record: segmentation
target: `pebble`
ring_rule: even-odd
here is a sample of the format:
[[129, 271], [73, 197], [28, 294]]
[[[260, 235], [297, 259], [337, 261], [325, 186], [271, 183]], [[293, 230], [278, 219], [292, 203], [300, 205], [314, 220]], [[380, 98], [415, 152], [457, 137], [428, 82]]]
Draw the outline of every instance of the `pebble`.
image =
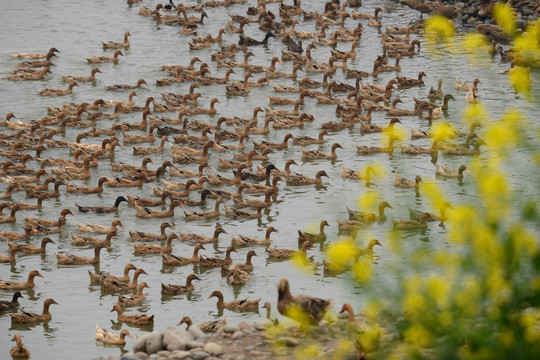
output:
[[146, 351], [144, 351], [148, 354], [153, 354], [163, 349], [163, 336], [161, 332], [159, 331], [155, 331], [153, 332], [147, 336], [146, 341]]
[[474, 17], [470, 17], [466, 22], [467, 25], [473, 26], [478, 20], [478, 19]]
[[196, 351], [192, 353], [191, 352], [191, 357], [195, 360], [200, 360], [205, 359], [211, 356], [207, 352], [201, 351]]
[[299, 345], [299, 340], [295, 338], [291, 337], [283, 337], [278, 339], [279, 342], [284, 344], [287, 346], [295, 346]]
[[148, 357], [150, 360], [159, 360], [160, 356], [157, 354], [153, 354]]
[[232, 339], [234, 340], [241, 339], [244, 335], [242, 331], [238, 331], [234, 332], [231, 338]]
[[263, 320], [259, 320], [255, 321], [253, 325], [255, 329], [261, 331], [265, 329], [269, 326], [272, 325], [272, 321], [271, 321], [268, 319], [261, 319]]
[[162, 344], [163, 342], [163, 347], [170, 351], [177, 350], [185, 350], [186, 343], [194, 339], [191, 335], [185, 331], [180, 329], [171, 327], [167, 327], [163, 333], [163, 337]]
[[221, 346], [213, 342], [208, 342], [204, 347], [204, 352], [214, 356], [220, 356], [222, 353], [223, 355], [223, 350]]
[[189, 349], [204, 348], [205, 345], [201, 342], [193, 341], [189, 341], [191, 342], [187, 343], [187, 348]]
[[168, 345], [167, 346], [167, 350], [172, 351], [181, 350], [185, 350], [186, 346], [186, 344], [184, 341], [177, 339], [173, 339], [175, 340], [170, 341]]
[[240, 330], [239, 326], [234, 324], [228, 324], [223, 327], [223, 331], [226, 333], [233, 333]]
[[191, 326], [188, 330], [189, 334], [194, 338], [192, 339], [198, 339], [204, 336], [205, 335], [203, 331], [197, 327], [195, 326]]
[[248, 352], [249, 352], [253, 350], [254, 350], [254, 346], [250, 345], [251, 346], [248, 346], [244, 349]]
[[149, 358], [148, 357], [148, 355], [144, 352], [136, 352], [135, 354], [140, 360], [145, 359]]
[[123, 355], [120, 359], [121, 360], [139, 360], [139, 357], [137, 355], [133, 354], [125, 354], [127, 355]]
[[245, 321], [241, 321], [238, 325], [239, 329], [245, 331], [252, 331], [254, 329], [252, 325]]
[[133, 351], [134, 353], [141, 352], [146, 352], [146, 341], [149, 334], [145, 335], [136, 340], [133, 346]]
[[190, 355], [191, 357], [191, 352], [187, 351], [175, 351], [167, 358], [170, 360], [181, 360], [189, 357]]

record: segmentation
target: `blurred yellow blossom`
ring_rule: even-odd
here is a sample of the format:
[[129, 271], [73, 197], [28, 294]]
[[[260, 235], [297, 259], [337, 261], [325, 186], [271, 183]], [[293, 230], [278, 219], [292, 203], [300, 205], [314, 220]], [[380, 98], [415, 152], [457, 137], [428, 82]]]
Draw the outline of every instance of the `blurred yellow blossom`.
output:
[[381, 138], [382, 146], [386, 146], [390, 143], [390, 139], [392, 139], [392, 141], [397, 141], [404, 142], [408, 139], [409, 135], [409, 132], [404, 129], [403, 127], [396, 124], [395, 126], [384, 129], [382, 133], [383, 136]]
[[525, 327], [525, 340], [530, 343], [536, 343], [536, 344], [540, 343], [540, 309], [530, 307], [525, 310], [521, 315], [520, 320], [521, 324]]
[[354, 279], [360, 283], [364, 283], [368, 282], [371, 278], [373, 274], [373, 265], [369, 259], [362, 257], [352, 264], [352, 270]]
[[379, 192], [375, 191], [369, 190], [358, 198], [357, 200], [358, 208], [362, 211], [370, 211], [377, 207], [379, 203], [381, 200]]
[[365, 175], [366, 175], [368, 168], [371, 168], [372, 173], [371, 174], [371, 179], [385, 179], [387, 175], [387, 171], [385, 165], [379, 162], [370, 162], [364, 165], [360, 170], [360, 174]]
[[475, 104], [470, 104], [466, 105], [463, 111], [463, 120], [465, 125], [469, 127], [474, 124], [479, 124], [481, 125], [485, 123], [489, 120], [487, 109], [484, 104], [479, 103]]
[[449, 228], [447, 233], [449, 240], [457, 244], [465, 243], [468, 242], [475, 232], [475, 224], [480, 221], [477, 216], [476, 210], [472, 206], [456, 205], [452, 211], [448, 213], [448, 218], [447, 223]]
[[530, 73], [530, 69], [524, 67], [516, 66], [510, 70], [509, 75], [509, 80], [516, 92], [526, 96], [526, 97], [530, 96], [532, 86], [532, 82]]
[[438, 183], [435, 181], [426, 179], [420, 186], [421, 193], [426, 195], [432, 206], [435, 211], [439, 211], [442, 204], [449, 201], [449, 200]]
[[349, 237], [345, 237], [335, 241], [328, 246], [325, 251], [325, 257], [327, 262], [338, 267], [350, 267], [359, 253], [359, 249], [355, 242]]
[[311, 343], [306, 345], [302, 345], [295, 349], [294, 352], [295, 358], [300, 359], [308, 359], [315, 358], [321, 354], [322, 348], [315, 343]]
[[481, 294], [482, 290], [477, 278], [470, 275], [466, 275], [461, 281], [461, 287], [455, 292], [453, 297], [454, 303], [458, 310], [467, 318], [471, 318], [478, 315], [482, 309], [480, 304]]
[[369, 353], [375, 351], [379, 348], [380, 340], [382, 333], [381, 329], [376, 327], [371, 327], [358, 335], [358, 340], [361, 345], [362, 351]]
[[305, 312], [303, 308], [296, 304], [292, 303], [284, 310], [285, 314], [284, 315], [291, 319], [296, 321], [296, 322], [300, 323], [301, 327], [309, 327], [312, 323], [312, 319], [309, 314]]
[[364, 307], [364, 312], [366, 316], [367, 319], [371, 321], [377, 321], [379, 318], [381, 309], [382, 309], [381, 303], [378, 301], [369, 300], [367, 303]]
[[517, 146], [519, 141], [520, 135], [518, 131], [520, 123], [525, 117], [519, 109], [512, 108], [512, 109], [507, 110], [500, 120], [495, 122], [490, 123], [487, 125], [483, 136], [485, 141], [491, 150], [497, 153], [498, 156], [503, 156], [511, 154], [510, 150]]
[[430, 137], [435, 141], [441, 142], [447, 140], [451, 138], [455, 138], [457, 132], [455, 128], [451, 124], [447, 122], [436, 122], [431, 126], [430, 133]]
[[313, 265], [307, 257], [306, 253], [302, 251], [296, 251], [291, 257], [292, 262], [296, 267], [302, 271], [307, 274], [313, 274], [313, 269], [314, 271]]
[[512, 7], [508, 4], [499, 2], [494, 5], [492, 12], [495, 19], [497, 23], [503, 30], [508, 36], [512, 36], [517, 28], [516, 17], [515, 13]]
[[536, 66], [540, 65], [540, 20], [535, 20], [537, 21], [529, 23], [527, 27], [525, 32], [518, 36], [514, 39], [512, 48], [515, 53], [515, 55], [520, 57], [527, 63], [532, 66]]
[[427, 347], [431, 345], [433, 340], [433, 334], [427, 329], [419, 323], [414, 323], [408, 328], [404, 331], [405, 340], [411, 344], [420, 348]]
[[351, 358], [354, 354], [356, 350], [354, 345], [353, 342], [347, 339], [338, 339], [337, 342], [336, 349], [332, 354], [332, 359], [340, 360], [342, 359]]
[[[511, 299], [512, 291], [512, 286], [505, 277], [503, 270], [495, 266], [491, 267], [491, 271], [487, 275], [487, 280], [486, 284], [487, 291], [490, 301], [490, 303], [494, 304], [492, 311], [494, 311], [497, 307], [507, 305]], [[489, 315], [492, 317], [496, 317], [501, 315], [493, 312]], [[500, 261], [499, 264], [503, 264]]]
[[433, 15], [425, 20], [424, 25], [424, 29], [426, 37], [429, 41], [447, 41], [453, 39], [456, 32], [454, 23], [443, 15]]
[[514, 257], [515, 257], [514, 261], [518, 261], [524, 257], [524, 256], [529, 257], [537, 255], [538, 251], [538, 237], [528, 229], [525, 226], [525, 224], [520, 224], [516, 223], [510, 231], [510, 238], [512, 242], [511, 244], [513, 247]]
[[485, 58], [489, 53], [490, 48], [490, 44], [485, 35], [481, 34], [477, 32], [470, 32], [465, 34], [462, 41], [462, 45], [469, 57], [472, 62], [484, 62]]
[[427, 293], [430, 297], [440, 309], [445, 309], [449, 305], [450, 285], [454, 282], [453, 279], [449, 279], [438, 275], [434, 275], [429, 277], [426, 285]]

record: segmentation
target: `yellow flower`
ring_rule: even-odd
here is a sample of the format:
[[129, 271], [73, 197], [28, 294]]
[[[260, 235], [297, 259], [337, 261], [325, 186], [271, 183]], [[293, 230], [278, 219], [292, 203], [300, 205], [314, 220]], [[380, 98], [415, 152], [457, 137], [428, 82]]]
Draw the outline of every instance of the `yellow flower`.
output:
[[449, 303], [450, 285], [454, 282], [448, 278], [443, 277], [438, 275], [432, 275], [428, 280], [426, 286], [427, 292], [432, 300], [433, 300], [441, 310], [447, 307]]
[[359, 334], [358, 339], [361, 345], [363, 351], [368, 353], [378, 350], [381, 336], [381, 329], [373, 327]]
[[387, 146], [390, 142], [390, 138], [394, 141], [398, 141], [403, 142], [407, 140], [409, 135], [409, 132], [407, 131], [402, 127], [396, 124], [394, 127], [390, 127], [385, 129], [382, 134], [384, 135], [381, 138], [382, 146]]
[[338, 339], [337, 342], [336, 349], [332, 354], [331, 358], [334, 359], [339, 360], [347, 358], [351, 358], [354, 354], [356, 350], [354, 345], [352, 341], [345, 339]]
[[467, 243], [476, 232], [475, 229], [476, 223], [480, 221], [477, 216], [476, 210], [470, 206], [456, 205], [452, 211], [448, 213], [448, 219], [447, 223], [449, 228], [447, 234], [449, 240], [457, 244]]
[[322, 350], [320, 346], [319, 346], [315, 343], [311, 343], [306, 345], [302, 345], [295, 349], [294, 354], [296, 359], [310, 359], [315, 358], [320, 355], [320, 354]]
[[420, 324], [414, 323], [409, 328], [405, 330], [404, 335], [407, 342], [413, 345], [421, 348], [431, 346], [433, 339], [433, 335], [430, 331]]
[[442, 189], [436, 181], [426, 179], [420, 186], [421, 193], [426, 195], [432, 206], [434, 211], [439, 211], [442, 204], [449, 201]]
[[314, 269], [312, 264], [307, 257], [307, 256], [305, 252], [297, 251], [291, 256], [292, 263], [299, 269], [305, 273], [309, 275], [313, 274]]
[[480, 300], [482, 290], [477, 278], [470, 275], [466, 275], [461, 281], [461, 287], [455, 293], [453, 297], [454, 303], [461, 313], [466, 317], [472, 318], [478, 315], [481, 311]]
[[516, 36], [513, 42], [513, 49], [518, 57], [524, 60], [532, 66], [538, 67], [540, 59], [540, 20], [538, 20], [533, 23], [530, 23], [527, 27], [526, 31], [521, 34], [520, 36]]
[[357, 260], [352, 266], [352, 270], [354, 277], [354, 279], [360, 283], [364, 283], [368, 282], [371, 278], [373, 274], [373, 266], [371, 262], [367, 259], [362, 257]]
[[427, 306], [427, 300], [423, 293], [422, 294], [423, 281], [421, 277], [417, 275], [413, 275], [415, 276], [411, 276], [406, 280], [405, 285], [404, 295], [402, 301], [402, 306], [404, 314], [410, 319], [420, 319], [423, 315]]
[[464, 124], [467, 126], [470, 126], [474, 124], [482, 124], [486, 123], [489, 119], [487, 108], [481, 102], [476, 104], [469, 104], [464, 108], [463, 115]]
[[303, 309], [303, 308], [298, 305], [294, 304], [291, 303], [285, 310], [285, 316], [296, 321], [301, 324], [302, 327], [309, 327], [311, 324], [311, 318]]
[[364, 312], [366, 316], [367, 319], [371, 321], [377, 321], [379, 318], [382, 307], [381, 302], [377, 300], [371, 300], [367, 302], [367, 303], [364, 307]]
[[[490, 271], [487, 275], [487, 279], [486, 285], [489, 298], [491, 303], [495, 304], [491, 310], [490, 316], [493, 318], [500, 316], [497, 312], [493, 311], [498, 309], [498, 306], [504, 306], [511, 300], [512, 296], [512, 284], [505, 277], [502, 270], [496, 266], [492, 266]], [[498, 262], [501, 264], [503, 262]]]
[[357, 201], [359, 209], [362, 211], [370, 211], [378, 206], [381, 200], [380, 198], [380, 194], [376, 191], [368, 191], [359, 197]]
[[350, 267], [359, 253], [359, 248], [350, 237], [346, 237], [338, 240], [334, 242], [327, 247], [325, 251], [325, 257], [329, 263], [339, 267]]
[[424, 25], [425, 34], [427, 39], [431, 41], [438, 41], [442, 42], [450, 40], [454, 37], [456, 30], [453, 22], [447, 18], [441, 15], [433, 15], [426, 19]]
[[506, 111], [502, 118], [498, 121], [487, 124], [483, 138], [491, 150], [496, 152], [498, 157], [508, 155], [511, 151], [518, 143], [520, 139], [520, 135], [518, 131], [519, 125], [525, 118], [521, 111], [518, 109], [513, 108]]
[[479, 62], [485, 59], [485, 57], [489, 54], [490, 44], [484, 35], [477, 32], [470, 32], [465, 34], [462, 41], [462, 45], [468, 55], [470, 60], [474, 62]]
[[508, 36], [512, 36], [517, 28], [516, 18], [514, 10], [508, 4], [504, 3], [497, 3], [493, 8], [492, 12], [495, 19], [497, 23], [503, 30]]
[[527, 97], [530, 96], [532, 85], [532, 81], [530, 75], [530, 70], [527, 68], [516, 66], [510, 70], [509, 75], [509, 80], [513, 87], [515, 91], [524, 95]]
[[520, 261], [524, 256], [529, 257], [535, 256], [538, 252], [538, 241], [537, 236], [525, 227], [525, 224], [516, 223], [513, 227], [510, 232], [510, 239], [513, 247], [514, 257], [515, 257], [514, 261]]
[[430, 137], [435, 141], [444, 141], [450, 138], [455, 138], [457, 132], [451, 124], [447, 122], [435, 122], [431, 127], [430, 133]]

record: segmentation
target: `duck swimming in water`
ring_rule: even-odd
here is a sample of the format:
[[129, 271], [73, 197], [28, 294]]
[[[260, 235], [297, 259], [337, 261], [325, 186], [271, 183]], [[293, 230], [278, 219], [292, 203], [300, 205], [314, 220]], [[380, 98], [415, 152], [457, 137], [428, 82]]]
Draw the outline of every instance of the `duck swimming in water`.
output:
[[50, 305], [55, 304], [59, 304], [51, 298], [45, 300], [42, 314], [39, 314], [25, 311], [20, 313], [10, 313], [11, 318], [13, 323], [27, 324], [31, 324], [43, 321], [47, 321], [52, 319], [52, 316], [49, 310]]
[[19, 306], [18, 299], [23, 297], [20, 291], [18, 291], [14, 293], [11, 301], [0, 301], [0, 312], [7, 311], [14, 309]]
[[10, 351], [10, 355], [15, 359], [22, 358], [30, 358], [30, 352], [27, 347], [23, 344], [20, 335], [16, 334], [15, 334], [11, 341], [15, 341], [16, 345], [12, 347]]
[[126, 343], [125, 336], [132, 337], [127, 329], [123, 329], [119, 335], [113, 333], [107, 330], [96, 325], [96, 330], [95, 339], [102, 342], [115, 345], [125, 345]]
[[103, 213], [109, 213], [114, 212], [118, 210], [118, 206], [123, 202], [129, 202], [126, 198], [122, 196], [118, 196], [115, 201], [114, 205], [112, 207], [98, 206], [83, 206], [76, 204], [75, 204], [79, 211], [80, 212], [84, 212], [84, 213], [88, 212]]
[[35, 277], [39, 277], [43, 278], [43, 277], [39, 272], [38, 270], [32, 270], [29, 274], [27, 279], [28, 280], [24, 282], [9, 280], [0, 280], [0, 289], [5, 290], [20, 290], [24, 289], [33, 288], [35, 284], [34, 279]]

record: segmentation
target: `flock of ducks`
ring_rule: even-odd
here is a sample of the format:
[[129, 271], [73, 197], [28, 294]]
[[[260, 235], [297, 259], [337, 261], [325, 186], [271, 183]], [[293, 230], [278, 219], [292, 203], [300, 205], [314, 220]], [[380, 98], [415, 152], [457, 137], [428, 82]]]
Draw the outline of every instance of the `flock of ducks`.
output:
[[[16, 108], [0, 125], [7, 129], [0, 137], [1, 172], [0, 181], [7, 184], [0, 208], [11, 212], [0, 217], [0, 223], [14, 223], [27, 211], [40, 210], [43, 202], [61, 198], [65, 193], [80, 194], [75, 207], [62, 209], [57, 220], [25, 217], [21, 232], [0, 231], [0, 237], [9, 247], [8, 255], [0, 254], [0, 262], [16, 264], [19, 254], [44, 254], [48, 244], [57, 244], [49, 237], [62, 232], [68, 217], [86, 213], [100, 214], [110, 225], [77, 223], [79, 233], [70, 235], [75, 253], [56, 253], [57, 265], [100, 264], [102, 251], [115, 247], [114, 238], [125, 232], [129, 235], [134, 254], [153, 254], [162, 258], [163, 265], [172, 267], [196, 264], [203, 268], [219, 268], [231, 286], [249, 283], [254, 272], [252, 257], [262, 255], [251, 249], [246, 251], [245, 263], [233, 263], [232, 253], [239, 253], [240, 248], [264, 246], [269, 257], [286, 259], [299, 254], [305, 258], [316, 242], [324, 244], [328, 222], [321, 220], [319, 233], [298, 232], [298, 249], [272, 247], [271, 234], [279, 230], [268, 225], [264, 239], [231, 233], [217, 225], [212, 237], [199, 233], [182, 233], [166, 220], [152, 233], [126, 229], [115, 214], [130, 211], [142, 222], [150, 218], [178, 218], [182, 221], [209, 221], [223, 216], [232, 219], [258, 219], [273, 208], [283, 186], [302, 186], [323, 183], [330, 175], [323, 169], [313, 175], [292, 172], [291, 165], [301, 169], [299, 162], [335, 161], [346, 147], [335, 141], [330, 144], [326, 137], [340, 138], [344, 129], [357, 129], [367, 137], [390, 133], [407, 117], [422, 117], [429, 122], [446, 114], [452, 94], [443, 94], [442, 79], [426, 93], [426, 100], [416, 99], [412, 109], [399, 108], [395, 91], [425, 85], [423, 70], [414, 77], [398, 76], [404, 70], [400, 60], [413, 56], [421, 50], [420, 40], [410, 38], [421, 30], [421, 25], [382, 27], [384, 10], [377, 7], [372, 14], [360, 12], [361, 2], [326, 2], [322, 13], [303, 11], [300, 0], [291, 5], [281, 4], [272, 11], [266, 8], [271, 1], [258, 0], [257, 6], [243, 8], [245, 14], [229, 14], [230, 19], [216, 35], [197, 36], [209, 15], [202, 9], [246, 2], [240, 0], [206, 1], [200, 5], [158, 4], [153, 10], [141, 5], [139, 13], [160, 24], [180, 27], [182, 34], [191, 38], [190, 51], [199, 51], [218, 44], [221, 50], [211, 54], [211, 62], [204, 62], [202, 55], [193, 57], [188, 64], [165, 64], [160, 68], [170, 76], [154, 80], [164, 91], [147, 98], [142, 107], [133, 103], [139, 89], [152, 83], [140, 78], [136, 84], [106, 84], [105, 89], [119, 95], [120, 100], [93, 99], [86, 102], [47, 108], [47, 113], [42, 119], [28, 122], [16, 118]], [[122, 276], [89, 271], [90, 283], [99, 285], [104, 293], [119, 294], [113, 309], [119, 321], [136, 326], [153, 324], [154, 316], [141, 313], [124, 313], [124, 308], [136, 306], [147, 299], [144, 290], [155, 284], [138, 283], [138, 277], [147, 274], [142, 268], [128, 262]], [[456, 133], [451, 141], [434, 141], [429, 149], [413, 144], [401, 145], [402, 154], [428, 154], [433, 162], [436, 176], [461, 179], [468, 170], [464, 164], [457, 170], [438, 163], [438, 154], [477, 155], [483, 142], [475, 133], [476, 125], [467, 133]], [[0, 280], [0, 291], [15, 291], [12, 301], [0, 303], [0, 312], [10, 311], [11, 322], [27, 324], [51, 320], [49, 306], [59, 304], [51, 298], [44, 300], [42, 313], [14, 312], [22, 295], [20, 291], [34, 287], [34, 277], [44, 277], [38, 270], [31, 270], [26, 281]], [[287, 278], [279, 280], [277, 309], [282, 315], [294, 317], [291, 307], [302, 307], [311, 324], [318, 324], [333, 301], [302, 295], [292, 296]], [[227, 97], [248, 96], [254, 87], [267, 87], [288, 97], [268, 96], [268, 107], [257, 106], [249, 118], [227, 116], [219, 107], [218, 89], [224, 91]], [[15, 54], [23, 60], [6, 79], [12, 81], [45, 80], [60, 50], [52, 47], [46, 54]], [[376, 58], [371, 71], [349, 68], [347, 61], [358, 56], [365, 25], [380, 29], [383, 53]], [[106, 71], [94, 66], [88, 76], [61, 76], [68, 88], [48, 88], [37, 90], [40, 96], [65, 96], [106, 76]], [[349, 219], [337, 222], [341, 233], [386, 220], [385, 210], [394, 208], [384, 200], [375, 214], [348, 209]], [[410, 210], [410, 219], [391, 219], [396, 229], [424, 229], [429, 221], [446, 221], [446, 211], [453, 206], [445, 202], [439, 215]], [[121, 63], [119, 56], [129, 56], [131, 32], [125, 31], [123, 41], [102, 41], [103, 50], [114, 49], [114, 56], [99, 55], [86, 58], [88, 64]], [[223, 293], [217, 289], [208, 296], [217, 299], [217, 307], [238, 311], [258, 311], [261, 298], [226, 301]], [[282, 54], [269, 60], [267, 66], [250, 64], [249, 59], [257, 56], [250, 49], [271, 42], [283, 42]], [[320, 106], [334, 107], [339, 119], [324, 123], [308, 112], [306, 98], [316, 99]], [[284, 129], [296, 129], [318, 121], [317, 136], [284, 134], [282, 142], [270, 142], [266, 134]], [[194, 274], [189, 274], [184, 284], [161, 284], [161, 294], [172, 295], [189, 293], [195, 290], [194, 280], [205, 281]], [[394, 154], [397, 139], [390, 136], [388, 144], [381, 147], [356, 145], [358, 157], [366, 160], [372, 153]], [[128, 192], [106, 205], [84, 205], [90, 196], [101, 193], [108, 187]], [[376, 171], [369, 166], [364, 173], [342, 166], [342, 177], [371, 186]], [[96, 340], [122, 346], [131, 334], [125, 329], [118, 335], [96, 326]], [[205, 244], [217, 244], [221, 234], [229, 234], [232, 239], [224, 258], [207, 256]], [[287, 160], [282, 171], [268, 160], [292, 146], [301, 148], [301, 157]], [[143, 157], [141, 166], [114, 162], [115, 150], [128, 151]], [[458, 80], [455, 89], [467, 91], [466, 101], [477, 102], [479, 79], [471, 85]], [[410, 181], [396, 173], [394, 187], [420, 190], [421, 175]], [[194, 243], [192, 257], [174, 254], [174, 243]], [[368, 83], [366, 78], [394, 71], [397, 75], [386, 84]], [[30, 356], [19, 335], [12, 337], [17, 344], [11, 352], [19, 357]], [[190, 82], [189, 93], [180, 94], [165, 91], [168, 85]], [[215, 331], [226, 322], [226, 318], [198, 325], [202, 331]], [[385, 112], [390, 120], [388, 125], [371, 123], [374, 112]], [[374, 238], [357, 256], [372, 256], [374, 247], [383, 245]], [[320, 31], [310, 32], [294, 30], [302, 20], [314, 24]], [[149, 198], [138, 197], [131, 188], [151, 188], [156, 196]], [[260, 28], [260, 38], [248, 37], [244, 31], [245, 26]], [[74, 142], [65, 137], [66, 128], [81, 129]], [[429, 130], [411, 130], [411, 139], [429, 137]], [[95, 168], [109, 166], [115, 174], [98, 177]], [[36, 203], [9, 201], [23, 192]], [[199, 98], [213, 93], [209, 108], [199, 106]], [[220, 67], [228, 68], [225, 77], [213, 77], [211, 72]], [[337, 51], [334, 46], [344, 42], [351, 43], [350, 51]], [[324, 269], [337, 274], [343, 270], [324, 261]], [[328, 61], [318, 62], [311, 56], [315, 52], [328, 55]], [[223, 33], [236, 35], [238, 40], [226, 45]], [[347, 82], [332, 80], [338, 71], [346, 73]], [[142, 119], [140, 123], [117, 121], [128, 116]], [[63, 153], [65, 157], [49, 157], [49, 148]], [[150, 155], [167, 157], [161, 164], [155, 164]], [[184, 317], [179, 324], [194, 325], [189, 317]], [[264, 127], [259, 126], [261, 113], [265, 114]], [[241, 76], [242, 81], [231, 81], [231, 75]], [[28, 243], [41, 241], [40, 248]], [[86, 181], [96, 186], [82, 185], [79, 181]], [[342, 312], [352, 311], [348, 304]], [[173, 113], [171, 118], [160, 113]], [[284, 71], [288, 63], [292, 71]], [[306, 148], [317, 144], [318, 149]]]

